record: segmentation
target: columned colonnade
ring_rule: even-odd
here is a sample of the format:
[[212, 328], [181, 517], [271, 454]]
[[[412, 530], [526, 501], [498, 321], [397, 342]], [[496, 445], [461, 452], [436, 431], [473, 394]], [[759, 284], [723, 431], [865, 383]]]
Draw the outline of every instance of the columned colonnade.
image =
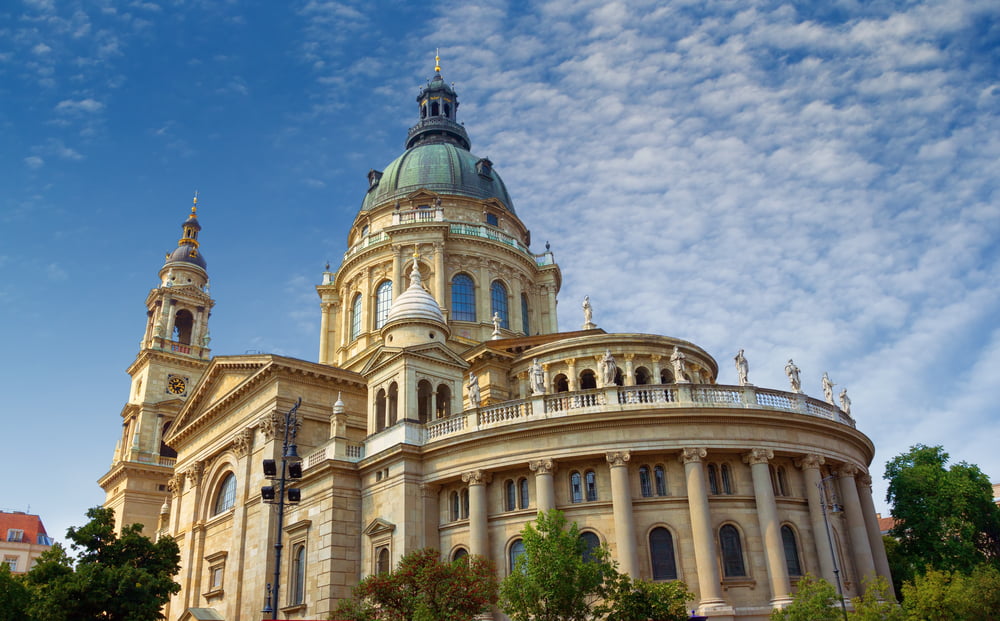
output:
[[[687, 498], [691, 522], [691, 539], [694, 550], [700, 596], [699, 605], [702, 610], [728, 606], [723, 596], [715, 533], [716, 525], [712, 518], [704, 460], [708, 453], [705, 447], [688, 447], [681, 450], [678, 459], [684, 466]], [[844, 509], [849, 550], [859, 579], [875, 574], [889, 578], [889, 568], [876, 517], [871, 492], [871, 478], [856, 465], [843, 464], [834, 471]], [[752, 448], [743, 455], [743, 461], [750, 466], [758, 522], [763, 543], [767, 576], [772, 605], [779, 606], [790, 602], [792, 590], [781, 533], [782, 522], [773, 491], [769, 465], [774, 456], [771, 449]], [[617, 562], [622, 571], [636, 577], [641, 575], [628, 465], [632, 453], [627, 449], [606, 453], [610, 474]], [[823, 515], [825, 498], [820, 484], [829, 485], [830, 481], [823, 482], [820, 469], [826, 461], [822, 456], [810, 454], [795, 459], [795, 465], [803, 471], [814, 549], [807, 551], [815, 554], [822, 577], [834, 583], [834, 564]], [[462, 480], [469, 485], [469, 513], [470, 553], [489, 556], [487, 495], [486, 486], [492, 479], [491, 474], [481, 469], [463, 473]], [[528, 464], [535, 477], [535, 504], [539, 512], [556, 508], [554, 475], [557, 465], [554, 459], [537, 459]], [[844, 566], [843, 559], [838, 558], [840, 567]]]

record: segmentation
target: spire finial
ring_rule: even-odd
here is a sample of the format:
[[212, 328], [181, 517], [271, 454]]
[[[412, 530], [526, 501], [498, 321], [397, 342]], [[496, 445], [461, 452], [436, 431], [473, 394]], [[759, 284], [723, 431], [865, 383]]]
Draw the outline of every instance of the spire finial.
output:
[[439, 48], [436, 48], [435, 63], [435, 72], [439, 74], [441, 71], [440, 63]]
[[195, 190], [191, 209], [191, 213], [192, 215], [196, 215], [197, 211], [198, 195], [198, 190]]

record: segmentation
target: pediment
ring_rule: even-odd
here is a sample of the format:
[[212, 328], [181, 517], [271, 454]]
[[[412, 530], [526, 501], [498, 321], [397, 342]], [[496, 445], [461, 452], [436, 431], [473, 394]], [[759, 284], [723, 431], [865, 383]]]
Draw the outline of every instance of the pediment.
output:
[[376, 518], [363, 530], [363, 534], [373, 538], [383, 535], [391, 533], [395, 530], [395, 524], [389, 522], [380, 518]]
[[405, 361], [409, 359], [430, 362], [454, 368], [463, 369], [467, 368], [468, 364], [465, 359], [455, 353], [445, 345], [437, 343], [427, 343], [427, 344], [403, 348], [387, 347], [381, 347], [370, 357], [360, 373], [366, 377], [371, 375], [387, 366]]
[[423, 188], [421, 188], [406, 196], [407, 200], [415, 202], [422, 200], [427, 200], [432, 201], [440, 196], [438, 194], [427, 190]]

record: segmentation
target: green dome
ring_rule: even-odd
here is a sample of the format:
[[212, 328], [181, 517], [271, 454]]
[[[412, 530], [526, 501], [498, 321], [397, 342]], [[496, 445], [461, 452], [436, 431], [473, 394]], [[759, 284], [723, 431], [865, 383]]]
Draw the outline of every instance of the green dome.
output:
[[446, 142], [432, 142], [420, 144], [409, 149], [387, 166], [376, 184], [371, 187], [364, 199], [361, 209], [365, 211], [388, 202], [398, 200], [415, 191], [422, 189], [445, 195], [449, 194], [481, 199], [496, 198], [513, 214], [514, 208], [506, 187], [487, 159], [477, 157], [467, 150]]

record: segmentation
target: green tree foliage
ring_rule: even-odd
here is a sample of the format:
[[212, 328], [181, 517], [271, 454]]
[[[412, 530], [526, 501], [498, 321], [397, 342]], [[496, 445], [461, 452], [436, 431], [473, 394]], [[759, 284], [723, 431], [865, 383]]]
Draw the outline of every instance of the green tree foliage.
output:
[[853, 611], [848, 614], [849, 621], [905, 621], [905, 616], [903, 611], [890, 594], [888, 582], [883, 577], [879, 576], [866, 582], [863, 597], [852, 598]]
[[1000, 510], [992, 501], [992, 488], [988, 477], [976, 466], [961, 462], [947, 467], [949, 456], [940, 446], [930, 447], [919, 444], [886, 463], [885, 477], [889, 483], [886, 499], [892, 506], [892, 515], [897, 521], [890, 534], [899, 540], [899, 561], [916, 571], [929, 565], [932, 569], [970, 571], [984, 561], [1000, 562]]
[[341, 600], [332, 618], [359, 621], [470, 621], [478, 614], [486, 612], [496, 603], [498, 586], [492, 562], [478, 556], [470, 556], [450, 562], [441, 561], [439, 552], [429, 547], [404, 555], [395, 571], [368, 576], [353, 590], [354, 600]]
[[27, 608], [30, 598], [29, 590], [20, 576], [13, 575], [7, 563], [1, 563], [0, 568], [0, 621], [24, 621], [27, 617]]
[[517, 560], [516, 565], [500, 586], [500, 608], [514, 621], [582, 621], [592, 618], [600, 601], [607, 595], [606, 580], [616, 578], [617, 573], [605, 547], [592, 550], [585, 561], [586, 544], [580, 539], [577, 524], [568, 524], [562, 513], [555, 509], [545, 513], [540, 513], [534, 525], [528, 524], [522, 531], [524, 553]]
[[796, 592], [791, 603], [782, 609], [773, 611], [770, 617], [771, 621], [841, 621], [843, 612], [839, 607], [838, 595], [835, 587], [825, 580], [807, 574], [799, 580]]
[[171, 595], [180, 591], [180, 586], [171, 578], [178, 572], [180, 556], [177, 544], [167, 537], [154, 542], [141, 534], [141, 525], [136, 524], [124, 527], [120, 535], [114, 533], [114, 512], [110, 509], [97, 507], [87, 511], [89, 521], [84, 527], [67, 529], [67, 537], [78, 556], [75, 564], [58, 544], [40, 556], [38, 562], [26, 576], [26, 583], [33, 596], [28, 608], [29, 616], [47, 621], [151, 621], [163, 618], [160, 611]]
[[606, 621], [645, 621], [652, 619], [659, 621], [685, 621], [689, 618], [686, 604], [695, 598], [694, 594], [688, 591], [686, 585], [680, 581], [662, 582], [654, 582], [642, 580], [633, 580], [626, 574], [622, 574], [613, 580], [607, 594], [608, 600], [606, 604], [608, 611]]
[[908, 621], [1000, 621], [1000, 572], [993, 565], [983, 564], [968, 574], [957, 571], [930, 569], [921, 575], [917, 575], [912, 582], [905, 583], [903, 587], [903, 607]]

